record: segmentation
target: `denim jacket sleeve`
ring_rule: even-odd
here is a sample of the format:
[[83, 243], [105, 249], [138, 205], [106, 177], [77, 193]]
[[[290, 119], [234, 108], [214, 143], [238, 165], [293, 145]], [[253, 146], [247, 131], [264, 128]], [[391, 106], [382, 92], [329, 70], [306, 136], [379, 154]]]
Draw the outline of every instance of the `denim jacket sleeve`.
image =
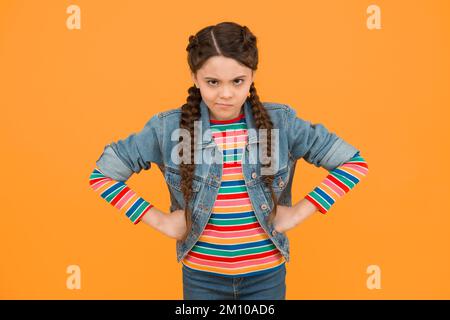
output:
[[160, 145], [161, 142], [158, 136], [162, 129], [158, 114], [156, 114], [146, 123], [142, 130], [116, 142], [112, 142], [104, 147], [103, 152], [96, 162], [97, 167], [107, 176], [118, 181], [126, 181], [134, 173], [139, 173], [142, 169], [147, 170], [151, 167], [151, 162], [162, 164], [162, 155]]
[[289, 149], [292, 156], [296, 159], [302, 158], [309, 163], [313, 164], [317, 167], [322, 167], [330, 171], [341, 165], [353, 157], [353, 155], [359, 150], [348, 143], [334, 133], [329, 131], [325, 126], [319, 123], [314, 124], [297, 117], [296, 112], [292, 107], [288, 106], [287, 119], [286, 118]]

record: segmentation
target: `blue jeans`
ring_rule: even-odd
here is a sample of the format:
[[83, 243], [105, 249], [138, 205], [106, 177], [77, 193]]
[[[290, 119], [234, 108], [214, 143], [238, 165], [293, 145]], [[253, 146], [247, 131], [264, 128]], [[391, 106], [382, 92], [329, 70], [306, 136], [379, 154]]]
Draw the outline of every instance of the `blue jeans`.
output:
[[286, 290], [286, 285], [285, 281], [286, 275], [286, 268], [284, 264], [273, 271], [258, 275], [239, 277], [227, 277], [191, 269], [184, 265], [182, 266], [183, 288], [183, 299], [186, 300], [279, 300], [285, 300]]

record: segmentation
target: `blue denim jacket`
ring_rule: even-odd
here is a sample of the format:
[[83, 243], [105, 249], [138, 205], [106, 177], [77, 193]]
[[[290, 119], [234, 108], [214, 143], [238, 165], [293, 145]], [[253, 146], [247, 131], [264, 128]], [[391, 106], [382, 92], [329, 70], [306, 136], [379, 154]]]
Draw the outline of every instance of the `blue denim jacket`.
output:
[[[293, 177], [297, 160], [301, 158], [317, 167], [322, 167], [330, 171], [349, 160], [358, 150], [333, 133], [328, 131], [322, 124], [313, 124], [298, 117], [294, 109], [284, 104], [266, 102], [262, 103], [270, 115], [274, 129], [279, 129], [272, 139], [275, 141], [276, 152], [272, 152], [275, 172], [275, 178], [272, 186], [278, 200], [278, 205], [292, 206], [291, 191]], [[179, 143], [177, 132], [180, 120], [181, 107], [158, 113], [149, 120], [141, 131], [130, 135], [126, 138], [106, 145], [103, 152], [96, 162], [97, 167], [107, 176], [118, 181], [125, 181], [134, 173], [149, 169], [152, 163], [156, 163], [163, 174], [170, 194], [170, 212], [180, 209], [186, 209], [181, 188], [181, 179], [179, 165], [172, 153], [176, 151]], [[274, 232], [274, 227], [265, 220], [274, 206], [270, 193], [263, 180], [265, 173], [261, 171], [262, 165], [255, 157], [262, 148], [258, 146], [262, 135], [256, 128], [248, 99], [244, 104], [244, 110], [248, 131], [248, 140], [242, 159], [243, 174], [249, 195], [257, 220], [287, 261], [289, 261], [289, 242], [285, 233]], [[177, 261], [180, 262], [195, 244], [209, 220], [221, 182], [223, 164], [212, 161], [203, 161], [198, 164], [196, 159], [196, 167], [193, 180], [193, 196], [189, 204], [192, 214], [193, 227], [186, 240], [176, 242]], [[202, 99], [200, 104], [201, 112], [201, 130], [194, 147], [196, 155], [208, 155], [221, 154], [211, 135], [208, 107]]]

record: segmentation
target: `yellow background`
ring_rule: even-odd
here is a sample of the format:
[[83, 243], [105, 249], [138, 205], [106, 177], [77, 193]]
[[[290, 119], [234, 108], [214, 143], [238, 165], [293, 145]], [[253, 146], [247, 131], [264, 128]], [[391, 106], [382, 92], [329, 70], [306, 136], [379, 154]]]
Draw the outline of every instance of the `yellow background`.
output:
[[[255, 83], [262, 100], [290, 104], [303, 119], [321, 123], [359, 149], [369, 165], [369, 175], [325, 215], [318, 213], [288, 233], [291, 245], [291, 261], [287, 267], [287, 299], [450, 299], [450, 278], [449, 141], [449, 69], [450, 1], [219, 1], [19, 1], [1, 0], [0, 5], [0, 64], [1, 146], [0, 299], [182, 299], [181, 265], [176, 262], [175, 243], [144, 224], [134, 225], [90, 188], [88, 179], [105, 145], [139, 130], [157, 112], [181, 106], [185, 101], [191, 81], [186, 61], [186, 47], [189, 36], [205, 26], [224, 21], [234, 21], [249, 27], [258, 38], [260, 61]], [[169, 195], [161, 174], [155, 166], [129, 179], [128, 184], [165, 213], [169, 208]], [[300, 160], [297, 166], [292, 195], [295, 203], [322, 181], [328, 172]], [[367, 7], [372, 4], [381, 7], [381, 31], [366, 28]], [[73, 3], [81, 8], [81, 30], [68, 30], [66, 8]], [[70, 264], [81, 267], [81, 290], [69, 290], [66, 286]], [[381, 289], [369, 290], [366, 284], [370, 264], [381, 267]]]

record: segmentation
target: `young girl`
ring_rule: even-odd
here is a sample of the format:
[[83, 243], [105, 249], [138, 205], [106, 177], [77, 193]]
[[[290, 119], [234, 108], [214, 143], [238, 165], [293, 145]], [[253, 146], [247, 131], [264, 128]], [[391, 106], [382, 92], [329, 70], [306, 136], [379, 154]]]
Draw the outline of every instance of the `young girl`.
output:
[[[176, 240], [177, 262], [182, 262], [183, 299], [286, 299], [285, 264], [289, 261], [289, 242], [285, 232], [293, 228], [317, 211], [326, 214], [336, 200], [351, 190], [368, 173], [368, 167], [358, 150], [320, 124], [313, 124], [298, 117], [295, 110], [286, 104], [261, 102], [254, 84], [254, 76], [258, 62], [257, 38], [245, 27], [229, 21], [204, 28], [188, 39], [188, 62], [194, 84], [188, 91], [187, 102], [178, 108], [153, 115], [141, 131], [105, 146], [90, 177], [90, 186], [112, 205], [123, 212], [135, 225], [141, 221]], [[150, 168], [152, 163], [157, 164], [167, 183], [171, 198], [170, 215], [160, 211], [125, 184], [131, 175]], [[309, 163], [330, 171], [324, 180], [294, 206], [291, 200], [291, 186], [297, 160], [302, 158]]]

